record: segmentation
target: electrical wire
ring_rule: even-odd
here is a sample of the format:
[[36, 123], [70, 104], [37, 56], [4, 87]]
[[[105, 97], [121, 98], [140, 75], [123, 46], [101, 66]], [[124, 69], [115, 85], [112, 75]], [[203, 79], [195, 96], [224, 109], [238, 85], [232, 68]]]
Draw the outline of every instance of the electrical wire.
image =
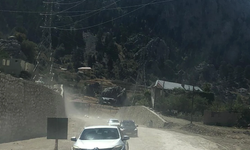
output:
[[[139, 5], [134, 5], [121, 7], [115, 8], [111, 8], [103, 10], [103, 11], [110, 10], [124, 9], [129, 8], [139, 7], [144, 5], [146, 4], [137, 4]], [[88, 10], [76, 11], [69, 11], [66, 13], [74, 13], [85, 12], [96, 11], [96, 9], [92, 10]], [[149, 5], [156, 4], [163, 3], [171, 1], [174, 1], [172, 0], [163, 0], [161, 1], [153, 2]]]
[[42, 12], [30, 11], [20, 11], [16, 10], [18, 11], [14, 10], [0, 10], [0, 12], [14, 13], [20, 13], [33, 14], [39, 14]]
[[[60, 26], [55, 27], [58, 28], [59, 28], [67, 26], [73, 25], [77, 23], [81, 22], [95, 15], [100, 13], [102, 9], [103, 11], [103, 8], [107, 8], [115, 4], [121, 0], [118, 0], [104, 7], [98, 9], [92, 12], [91, 13], [95, 12], [97, 12], [93, 14], [84, 18], [73, 23], [68, 24]], [[89, 14], [90, 14], [90, 13], [86, 13]]]
[[87, 0], [83, 0], [81, 1], [75, 5], [66, 9], [52, 14], [52, 15], [56, 15], [67, 11], [73, 8], [78, 6]]
[[[77, 17], [87, 15], [92, 13], [96, 11], [99, 11], [99, 9], [95, 9], [93, 10], [77, 11], [68, 11], [65, 13], [73, 13], [86, 12], [82, 14], [73, 15], [61, 16], [62, 17]], [[102, 9], [101, 11], [115, 10], [120, 9], [126, 9], [130, 8], [139, 7], [144, 5], [146, 4], [137, 4], [139, 5], [123, 6], [125, 7], [110, 8]], [[151, 3], [151, 5], [153, 4], [157, 4], [167, 2], [169, 2], [169, 0], [164, 0], [162, 1]]]
[[[43, 12], [31, 11], [22, 11], [8, 10], [0, 10], [0, 12], [16, 13], [23, 13], [36, 14], [40, 14]], [[55, 15], [66, 12], [67, 11], [73, 8], [78, 6], [87, 0], [80, 0], [82, 1], [78, 1], [77, 4], [71, 7], [66, 9], [59, 12], [53, 13], [49, 15]], [[54, 3], [59, 5], [61, 3]]]
[[[111, 22], [119, 19], [136, 11], [145, 7], [146, 6], [151, 5], [149, 4], [154, 3], [153, 0], [152, 2], [145, 4], [142, 6], [129, 12], [124, 14], [120, 16], [104, 22], [90, 26], [81, 28], [77, 28], [69, 29], [64, 28], [52, 27], [53, 29], [67, 31], [83, 30], [88, 29], [95, 27]], [[173, 0], [167, 0], [169, 1], [164, 1], [166, 2], [175, 1]]]
[[[38, 11], [29, 11], [13, 10], [0, 10], [0, 12], [15, 13], [20, 13], [35, 14], [39, 14], [44, 12]], [[60, 12], [60, 14], [67, 13], [71, 13], [86, 12], [90, 12], [97, 11], [100, 9], [94, 9], [96, 10], [91, 10], [75, 11], [66, 11]], [[139, 7], [143, 5], [146, 5], [144, 4], [139, 4], [137, 5], [133, 5], [129, 6], [119, 7], [118, 8], [123, 9], [130, 8]], [[162, 0], [164, 1], [154, 2], [149, 5], [163, 3], [171, 1], [175, 1], [173, 0]], [[108, 9], [104, 9], [103, 11], [109, 10], [113, 10], [118, 9], [116, 8], [110, 8]], [[85, 15], [87, 14], [83, 14], [81, 15]]]
[[59, 2], [55, 2], [55, 4], [60, 5], [69, 5], [78, 3], [82, 1], [82, 0], [79, 1], [66, 3]]

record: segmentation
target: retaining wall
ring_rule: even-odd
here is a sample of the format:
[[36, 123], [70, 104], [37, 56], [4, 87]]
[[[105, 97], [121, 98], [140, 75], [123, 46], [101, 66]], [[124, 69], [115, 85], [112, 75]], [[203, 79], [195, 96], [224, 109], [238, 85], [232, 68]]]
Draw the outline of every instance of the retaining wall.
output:
[[1, 134], [0, 139], [0, 143], [26, 139], [38, 137], [46, 136], [47, 121], [47, 117], [65, 117], [65, 107], [63, 97], [57, 93], [41, 85], [15, 78], [11, 76], [2, 74], [0, 72], [0, 132]]
[[204, 111], [203, 123], [205, 124], [212, 125], [229, 126], [233, 126], [237, 124], [238, 119], [240, 115], [238, 113], [222, 112], [216, 112], [208, 111]]

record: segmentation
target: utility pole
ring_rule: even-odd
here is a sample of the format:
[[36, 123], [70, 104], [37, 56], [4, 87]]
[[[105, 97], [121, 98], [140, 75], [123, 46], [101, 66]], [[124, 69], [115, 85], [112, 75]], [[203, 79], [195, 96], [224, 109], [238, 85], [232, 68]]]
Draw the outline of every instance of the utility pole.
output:
[[194, 96], [194, 85], [192, 85], [192, 96], [191, 109], [191, 125], [193, 122], [193, 110]]
[[39, 15], [43, 16], [44, 20], [44, 25], [39, 27], [42, 28], [42, 36], [40, 44], [40, 46], [44, 46], [46, 49], [47, 47], [50, 52], [52, 47], [51, 32], [51, 28], [53, 12], [54, 0], [46, 0], [48, 1], [43, 1], [43, 2], [45, 9], [45, 13], [42, 13]]
[[[33, 70], [34, 75], [37, 68], [39, 64], [40, 64], [39, 59], [41, 52], [46, 50], [47, 49], [48, 49], [50, 53], [52, 48], [51, 32], [51, 28], [52, 20], [53, 10], [54, 0], [45, 0], [47, 1], [43, 1], [44, 6], [45, 10], [45, 12], [40, 14], [44, 20], [43, 26], [40, 26], [40, 27], [42, 30], [42, 36], [38, 47], [39, 51], [37, 56], [36, 59], [36, 64]], [[35, 80], [36, 76], [35, 74], [32, 80]], [[53, 53], [49, 54], [52, 55], [52, 54]], [[51, 58], [50, 59], [51, 61]]]
[[[44, 25], [39, 27], [42, 29], [42, 36], [41, 41], [39, 45], [40, 52], [38, 53], [41, 53], [41, 51], [45, 51], [49, 56], [50, 67], [49, 68], [49, 73], [51, 77], [51, 80], [49, 81], [53, 81], [53, 77], [54, 73], [52, 72], [53, 66], [53, 59], [52, 42], [52, 37], [51, 33], [52, 27], [51, 29], [52, 21], [52, 17], [54, 16], [53, 12], [54, 4], [55, 4], [54, 0], [45, 0], [47, 1], [43, 1], [43, 3], [45, 8], [45, 12], [40, 14], [44, 19]], [[37, 61], [38, 63], [36, 64], [39, 64], [39, 61]]]

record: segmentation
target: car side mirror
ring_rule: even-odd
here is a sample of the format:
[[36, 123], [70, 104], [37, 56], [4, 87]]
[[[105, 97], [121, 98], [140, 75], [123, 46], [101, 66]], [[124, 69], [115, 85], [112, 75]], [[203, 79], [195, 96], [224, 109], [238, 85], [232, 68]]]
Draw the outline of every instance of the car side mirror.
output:
[[124, 135], [122, 139], [123, 140], [129, 140], [130, 138], [128, 135]]
[[71, 141], [77, 141], [77, 138], [75, 137], [71, 137]]

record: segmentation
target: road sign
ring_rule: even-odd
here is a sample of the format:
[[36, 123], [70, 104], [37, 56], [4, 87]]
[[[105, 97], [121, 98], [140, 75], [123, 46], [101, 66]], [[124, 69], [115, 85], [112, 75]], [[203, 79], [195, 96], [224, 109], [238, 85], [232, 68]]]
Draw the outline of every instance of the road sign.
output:
[[47, 118], [47, 139], [67, 139], [68, 127], [68, 118]]

